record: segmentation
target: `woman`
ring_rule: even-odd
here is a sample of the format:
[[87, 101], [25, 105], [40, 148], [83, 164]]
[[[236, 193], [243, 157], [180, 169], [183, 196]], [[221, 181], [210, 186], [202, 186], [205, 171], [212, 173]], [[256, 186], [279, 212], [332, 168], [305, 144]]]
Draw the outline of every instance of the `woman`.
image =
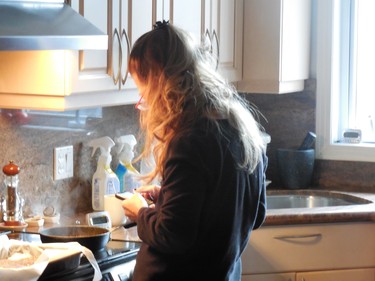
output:
[[[137, 222], [138, 235], [143, 242], [137, 257], [133, 280], [240, 280], [241, 270], [240, 256], [247, 244], [251, 230], [260, 227], [265, 217], [265, 173], [267, 160], [259, 126], [246, 104], [229, 84], [212, 68], [212, 64], [205, 51], [194, 46], [185, 32], [165, 22], [158, 22], [153, 30], [145, 34], [137, 40], [130, 54], [129, 70], [141, 94], [141, 127], [145, 133], [145, 150], [141, 156], [149, 156], [152, 152], [155, 159], [155, 168], [147, 177], [148, 183], [160, 175], [161, 186], [144, 186], [139, 188], [134, 196], [123, 202], [125, 215]], [[145, 198], [153, 200], [154, 204], [148, 208]]]

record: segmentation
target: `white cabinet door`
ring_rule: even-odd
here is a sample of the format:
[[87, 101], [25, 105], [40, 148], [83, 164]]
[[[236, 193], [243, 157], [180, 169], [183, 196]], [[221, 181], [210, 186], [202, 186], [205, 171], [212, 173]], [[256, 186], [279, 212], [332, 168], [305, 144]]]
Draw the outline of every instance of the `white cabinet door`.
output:
[[[84, 93], [95, 93], [98, 106], [102, 105], [105, 106], [123, 104], [136, 103], [139, 98], [135, 84], [128, 73], [128, 60], [131, 49], [136, 40], [142, 35], [152, 29], [155, 11], [151, 1], [147, 0], [72, 0], [72, 7], [78, 11], [85, 17], [109, 35], [107, 51], [81, 51], [78, 53], [79, 69], [77, 78], [74, 82], [73, 95]], [[84, 101], [84, 97], [80, 95], [80, 100]], [[95, 103], [90, 100], [90, 107]]]
[[242, 80], [243, 50], [243, 18], [244, 0], [222, 0], [218, 1], [219, 9], [218, 21], [217, 22], [218, 26], [217, 31], [219, 39], [219, 72], [229, 81], [234, 82]]
[[153, 1], [147, 0], [128, 0], [131, 4], [131, 29], [130, 33], [131, 41], [132, 46], [136, 40], [142, 35], [147, 32], [151, 30], [154, 23], [155, 19], [153, 18], [156, 12], [154, 11], [155, 7], [151, 6]]
[[135, 41], [143, 34], [152, 29], [152, 6], [150, 1], [146, 0], [139, 0], [135, 1], [131, 0], [72, 0], [72, 7], [78, 11], [86, 18], [94, 24], [109, 36], [108, 51], [79, 51], [79, 74], [76, 83], [75, 92], [83, 92], [100, 91], [122, 89], [133, 89], [135, 86], [132, 80], [127, 84], [128, 79], [127, 64], [131, 48]]
[[295, 273], [277, 273], [273, 274], [262, 274], [248, 275], [244, 275], [241, 277], [241, 281], [295, 281]]
[[114, 46], [114, 41], [112, 14], [111, 5], [112, 1], [106, 0], [87, 0], [83, 1], [77, 0], [73, 0], [71, 4], [73, 8], [101, 30], [108, 35], [108, 50], [91, 50], [79, 51], [77, 59], [78, 61], [78, 75], [74, 83], [73, 93], [97, 91], [114, 90], [119, 89], [119, 85], [114, 83], [113, 76], [113, 66], [117, 67], [118, 53]]
[[153, 21], [153, 7], [151, 2], [147, 0], [113, 0], [112, 12], [113, 32], [113, 55], [112, 59], [113, 63], [112, 69], [113, 67], [114, 81], [119, 84], [120, 89], [134, 89], [135, 85], [128, 73], [128, 65], [129, 55], [132, 47], [139, 37], [152, 29]]
[[362, 269], [356, 269], [338, 270], [324, 271], [306, 272], [302, 272], [294, 273], [296, 272], [286, 273], [262, 274], [243, 275], [241, 278], [241, 281], [337, 281], [335, 280], [343, 281], [374, 281], [375, 275], [375, 269], [371, 268], [366, 268]]
[[[164, 21], [162, 20], [173, 22], [172, 17], [173, 3], [180, 0], [154, 0], [153, 3], [154, 3], [153, 10], [153, 23], [154, 23], [158, 21]], [[190, 3], [186, 3], [188, 7], [188, 5]]]
[[124, 86], [126, 81], [128, 77], [127, 67], [127, 63], [131, 46], [130, 47], [129, 20], [129, 8], [128, 1], [114, 0], [109, 2], [110, 4], [109, 11], [108, 20], [110, 27], [109, 32], [111, 39], [109, 43], [108, 58], [108, 73], [112, 78], [113, 83], [120, 89]]
[[337, 223], [335, 224], [297, 225], [285, 226], [265, 226], [252, 232], [249, 243], [242, 256], [242, 268], [243, 274], [257, 274], [283, 272], [320, 271], [324, 270], [375, 267], [375, 240], [373, 234], [375, 231], [375, 223]]
[[243, 0], [205, 0], [203, 5], [204, 21], [204, 38], [212, 43], [212, 53], [217, 56], [217, 66], [220, 73], [230, 82], [235, 82], [242, 79], [242, 61], [243, 39], [243, 12], [244, 4]]
[[171, 7], [172, 11], [170, 18], [171, 23], [181, 28], [190, 33], [191, 36], [195, 39], [197, 43], [201, 43], [204, 24], [202, 21], [202, 0], [188, 0], [190, 1], [182, 0], [171, 0], [173, 4]]
[[[184, 0], [170, 0], [170, 19], [173, 24], [189, 32], [197, 42], [205, 41], [206, 44], [209, 45], [212, 53], [217, 60], [215, 64], [219, 71], [228, 81], [233, 82], [241, 80], [242, 76], [243, 20], [243, 10], [244, 4], [243, 0], [192, 0], [188, 1]], [[165, 16], [168, 13], [164, 12]]]
[[244, 35], [243, 78], [238, 85], [238, 89], [243, 92], [264, 93], [283, 93], [301, 91], [304, 87], [304, 80], [308, 78], [310, 49], [311, 4], [311, 0], [282, 0], [278, 1], [270, 0], [246, 0], [244, 7], [245, 11], [244, 24]]
[[[122, 2], [122, 16], [121, 25], [123, 30], [122, 32], [124, 35], [124, 29], [127, 30], [129, 47], [130, 48], [126, 49], [129, 53], [126, 53], [123, 49], [123, 59], [121, 71], [122, 75], [122, 80], [121, 89], [125, 90], [125, 95], [129, 94], [129, 89], [132, 94], [136, 88], [136, 86], [130, 75], [127, 72], [127, 64], [130, 52], [132, 47], [137, 40], [145, 33], [153, 29], [153, 25], [155, 22], [156, 7], [152, 6], [154, 1], [146, 0], [116, 0]], [[125, 74], [129, 75], [124, 79]], [[140, 98], [138, 96], [135, 102]]]
[[327, 271], [307, 272], [296, 273], [296, 281], [332, 281], [336, 280], [343, 281], [374, 281], [375, 275], [375, 269], [371, 268], [367, 268], [365, 269], [338, 270]]

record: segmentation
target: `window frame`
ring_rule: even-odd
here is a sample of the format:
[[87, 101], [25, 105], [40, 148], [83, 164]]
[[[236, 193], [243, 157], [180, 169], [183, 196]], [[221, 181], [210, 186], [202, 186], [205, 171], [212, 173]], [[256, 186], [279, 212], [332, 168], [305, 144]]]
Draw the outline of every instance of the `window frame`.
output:
[[[343, 53], [338, 51], [342, 44], [342, 35], [340, 32], [340, 16], [341, 4], [345, 1], [339, 0], [316, 0], [316, 78], [317, 82], [316, 97], [316, 132], [317, 136], [316, 145], [316, 158], [326, 160], [358, 161], [375, 162], [375, 145], [364, 143], [355, 144], [339, 143], [335, 142], [338, 138], [337, 134], [338, 130], [338, 118], [342, 117], [339, 108], [340, 101], [345, 102], [346, 100], [341, 99], [339, 92], [347, 97], [347, 93], [342, 91], [343, 88], [341, 82], [342, 75], [348, 65], [342, 64], [340, 57]], [[335, 69], [341, 69], [342, 73], [338, 73]]]

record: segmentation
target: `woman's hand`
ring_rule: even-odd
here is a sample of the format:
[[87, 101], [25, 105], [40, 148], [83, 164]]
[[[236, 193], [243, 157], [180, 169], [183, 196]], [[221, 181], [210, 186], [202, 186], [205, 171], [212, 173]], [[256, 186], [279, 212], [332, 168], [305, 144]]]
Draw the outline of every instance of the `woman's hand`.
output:
[[141, 194], [137, 193], [136, 192], [133, 196], [128, 199], [123, 200], [122, 205], [123, 208], [125, 212], [125, 216], [126, 216], [131, 220], [136, 222], [138, 217], [138, 213], [140, 209], [144, 207], [148, 207], [147, 201], [143, 197]]
[[[147, 186], [142, 186], [136, 189], [135, 192], [141, 194], [147, 201], [151, 201], [153, 203], [157, 202], [159, 196], [160, 190], [160, 186], [154, 185], [145, 185]], [[151, 206], [149, 203], [150, 207], [151, 207], [155, 206], [152, 204]]]

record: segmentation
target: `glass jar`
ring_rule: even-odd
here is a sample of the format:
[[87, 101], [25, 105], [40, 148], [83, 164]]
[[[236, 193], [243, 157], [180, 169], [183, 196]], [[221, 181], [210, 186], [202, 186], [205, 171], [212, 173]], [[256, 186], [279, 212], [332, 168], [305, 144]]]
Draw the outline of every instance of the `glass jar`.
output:
[[4, 185], [5, 185], [5, 197], [2, 205], [3, 209], [3, 218], [5, 225], [17, 225], [23, 223], [22, 205], [22, 201], [18, 193], [18, 188], [19, 180], [18, 175], [20, 168], [10, 160], [9, 164], [3, 167], [3, 172], [5, 175]]

